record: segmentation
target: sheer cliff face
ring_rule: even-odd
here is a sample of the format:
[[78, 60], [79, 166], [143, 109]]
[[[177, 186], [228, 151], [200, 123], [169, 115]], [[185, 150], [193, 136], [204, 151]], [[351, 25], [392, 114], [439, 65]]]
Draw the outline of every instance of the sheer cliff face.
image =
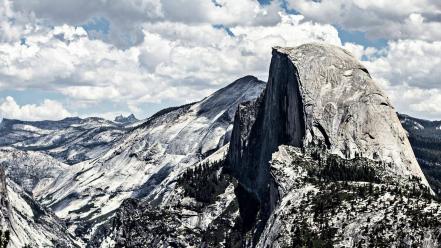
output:
[[242, 104], [236, 113], [236, 118], [233, 130], [232, 140], [230, 143], [229, 158], [232, 172], [242, 183], [247, 188], [257, 194], [258, 198], [267, 193], [269, 180], [268, 162], [271, 158], [272, 153], [276, 151], [277, 147], [281, 144], [287, 144], [298, 147], [302, 146], [303, 139], [305, 132], [303, 109], [299, 88], [297, 72], [295, 68], [285, 55], [278, 53], [274, 53], [270, 69], [269, 81], [265, 91], [256, 102], [250, 102]]
[[242, 184], [261, 199], [269, 192], [270, 178], [268, 162], [271, 158], [271, 154], [277, 150], [278, 145], [285, 144], [298, 147], [323, 147], [329, 152], [347, 158], [360, 156], [385, 162], [393, 168], [398, 176], [418, 176], [427, 187], [427, 182], [416, 160], [407, 138], [394, 109], [385, 95], [374, 82], [365, 68], [348, 52], [335, 46], [320, 44], [307, 44], [294, 48], [274, 48], [267, 88], [256, 104], [242, 105], [236, 115], [236, 120], [228, 157], [232, 172]]

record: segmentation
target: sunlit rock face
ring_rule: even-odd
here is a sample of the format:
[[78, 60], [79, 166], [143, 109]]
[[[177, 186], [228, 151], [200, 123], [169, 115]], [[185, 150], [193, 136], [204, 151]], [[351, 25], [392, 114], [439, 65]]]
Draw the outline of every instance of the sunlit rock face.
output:
[[242, 185], [259, 198], [270, 212], [278, 198], [267, 201], [272, 187], [268, 162], [279, 145], [285, 144], [297, 147], [322, 147], [332, 154], [336, 154], [344, 158], [364, 157], [386, 163], [400, 176], [416, 176], [427, 186], [427, 182], [416, 160], [405, 133], [389, 100], [372, 79], [366, 69], [348, 52], [338, 47], [322, 44], [307, 44], [294, 48], [274, 47], [267, 87], [262, 96], [254, 103], [243, 104], [238, 108], [228, 157], [232, 174], [236, 176]]
[[408, 140], [398, 118], [395, 110], [384, 93], [377, 85], [363, 66], [349, 53], [343, 49], [331, 45], [308, 44], [293, 48], [282, 48], [278, 47], [274, 49], [275, 56], [287, 56], [292, 64], [297, 68], [301, 94], [304, 107], [306, 134], [304, 141], [305, 146], [315, 145], [319, 143], [325, 144], [331, 152], [349, 158], [353, 158], [357, 155], [386, 162], [395, 167], [397, 173], [404, 175], [413, 175], [421, 178], [427, 184], [423, 174], [415, 158]]

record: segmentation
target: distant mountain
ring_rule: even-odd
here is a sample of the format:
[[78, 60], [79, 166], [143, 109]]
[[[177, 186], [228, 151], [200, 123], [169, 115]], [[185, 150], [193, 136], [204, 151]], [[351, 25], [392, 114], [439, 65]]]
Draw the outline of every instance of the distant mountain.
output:
[[82, 119], [77, 117], [63, 119], [59, 121], [34, 121], [36, 122], [5, 119], [0, 123], [0, 146], [10, 146], [20, 150], [31, 151], [40, 151], [50, 155], [68, 164], [73, 164], [90, 159], [95, 158], [99, 155], [108, 150], [113, 142], [119, 139], [130, 127], [126, 127], [129, 123], [122, 123], [109, 121], [101, 118], [94, 117]]
[[122, 115], [118, 115], [120, 116], [115, 117], [114, 122], [125, 124], [131, 124], [136, 122], [139, 121], [135, 116], [134, 114], [130, 114], [129, 116], [125, 117]]
[[434, 191], [441, 196], [441, 121], [432, 121], [415, 118], [403, 114], [399, 114], [400, 121], [407, 132], [411, 144], [419, 163]]

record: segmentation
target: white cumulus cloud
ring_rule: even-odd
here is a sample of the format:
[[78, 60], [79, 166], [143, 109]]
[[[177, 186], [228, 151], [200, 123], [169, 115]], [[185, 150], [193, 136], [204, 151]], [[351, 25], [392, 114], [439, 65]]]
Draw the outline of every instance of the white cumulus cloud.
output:
[[206, 23], [183, 23], [166, 21], [142, 24], [144, 40], [139, 44], [125, 50], [99, 39], [91, 39], [83, 28], [66, 25], [56, 26], [46, 32], [35, 32], [26, 36], [26, 42], [0, 43], [0, 90], [33, 89], [43, 89], [63, 94], [73, 101], [77, 101], [79, 107], [88, 105], [80, 103], [125, 102], [129, 109], [140, 109], [145, 103], [171, 100], [183, 103], [198, 100], [217, 89], [247, 74], [255, 75], [266, 81], [272, 46], [293, 46], [312, 41], [318, 41], [341, 45], [337, 30], [330, 25], [317, 24], [311, 21], [304, 21], [302, 16], [279, 13], [280, 21], [274, 26], [256, 26], [238, 25], [230, 29], [230, 34], [225, 30]]
[[349, 31], [357, 31], [366, 32], [368, 37], [375, 38], [398, 39], [420, 39], [430, 41], [441, 40], [441, 5], [439, 0], [421, 0], [417, 1], [409, 0], [398, 1], [378, 0], [324, 0], [320, 1], [310, 0], [288, 0], [289, 6], [308, 18], [324, 23], [328, 23], [337, 25]]
[[387, 48], [375, 54], [370, 54], [369, 60], [364, 62], [371, 74], [388, 93], [399, 111], [416, 116], [437, 119], [441, 118], [441, 77], [441, 72], [439, 69], [441, 66], [441, 42], [437, 41], [431, 42], [419, 40], [400, 40], [389, 42]]
[[0, 118], [5, 118], [25, 120], [35, 121], [36, 120], [58, 120], [72, 115], [65, 109], [63, 105], [57, 101], [46, 99], [39, 105], [33, 104], [28, 104], [20, 106], [16, 102], [13, 97], [9, 96], [0, 101]]

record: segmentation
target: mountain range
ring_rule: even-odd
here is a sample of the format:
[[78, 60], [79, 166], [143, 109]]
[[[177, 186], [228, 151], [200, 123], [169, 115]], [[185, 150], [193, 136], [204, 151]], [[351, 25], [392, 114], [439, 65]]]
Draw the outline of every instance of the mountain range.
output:
[[246, 75], [198, 102], [165, 109], [144, 120], [138, 120], [134, 115], [116, 117], [114, 121], [97, 118], [68, 118], [58, 121], [42, 121], [34, 122], [4, 119], [0, 125], [0, 224], [10, 232], [10, 247], [170, 247], [438, 247], [441, 243], [441, 204], [438, 199], [441, 192], [441, 122], [421, 120], [397, 113], [385, 94], [377, 85], [365, 67], [345, 50], [331, 45], [312, 43], [293, 48], [274, 47], [267, 83]]

